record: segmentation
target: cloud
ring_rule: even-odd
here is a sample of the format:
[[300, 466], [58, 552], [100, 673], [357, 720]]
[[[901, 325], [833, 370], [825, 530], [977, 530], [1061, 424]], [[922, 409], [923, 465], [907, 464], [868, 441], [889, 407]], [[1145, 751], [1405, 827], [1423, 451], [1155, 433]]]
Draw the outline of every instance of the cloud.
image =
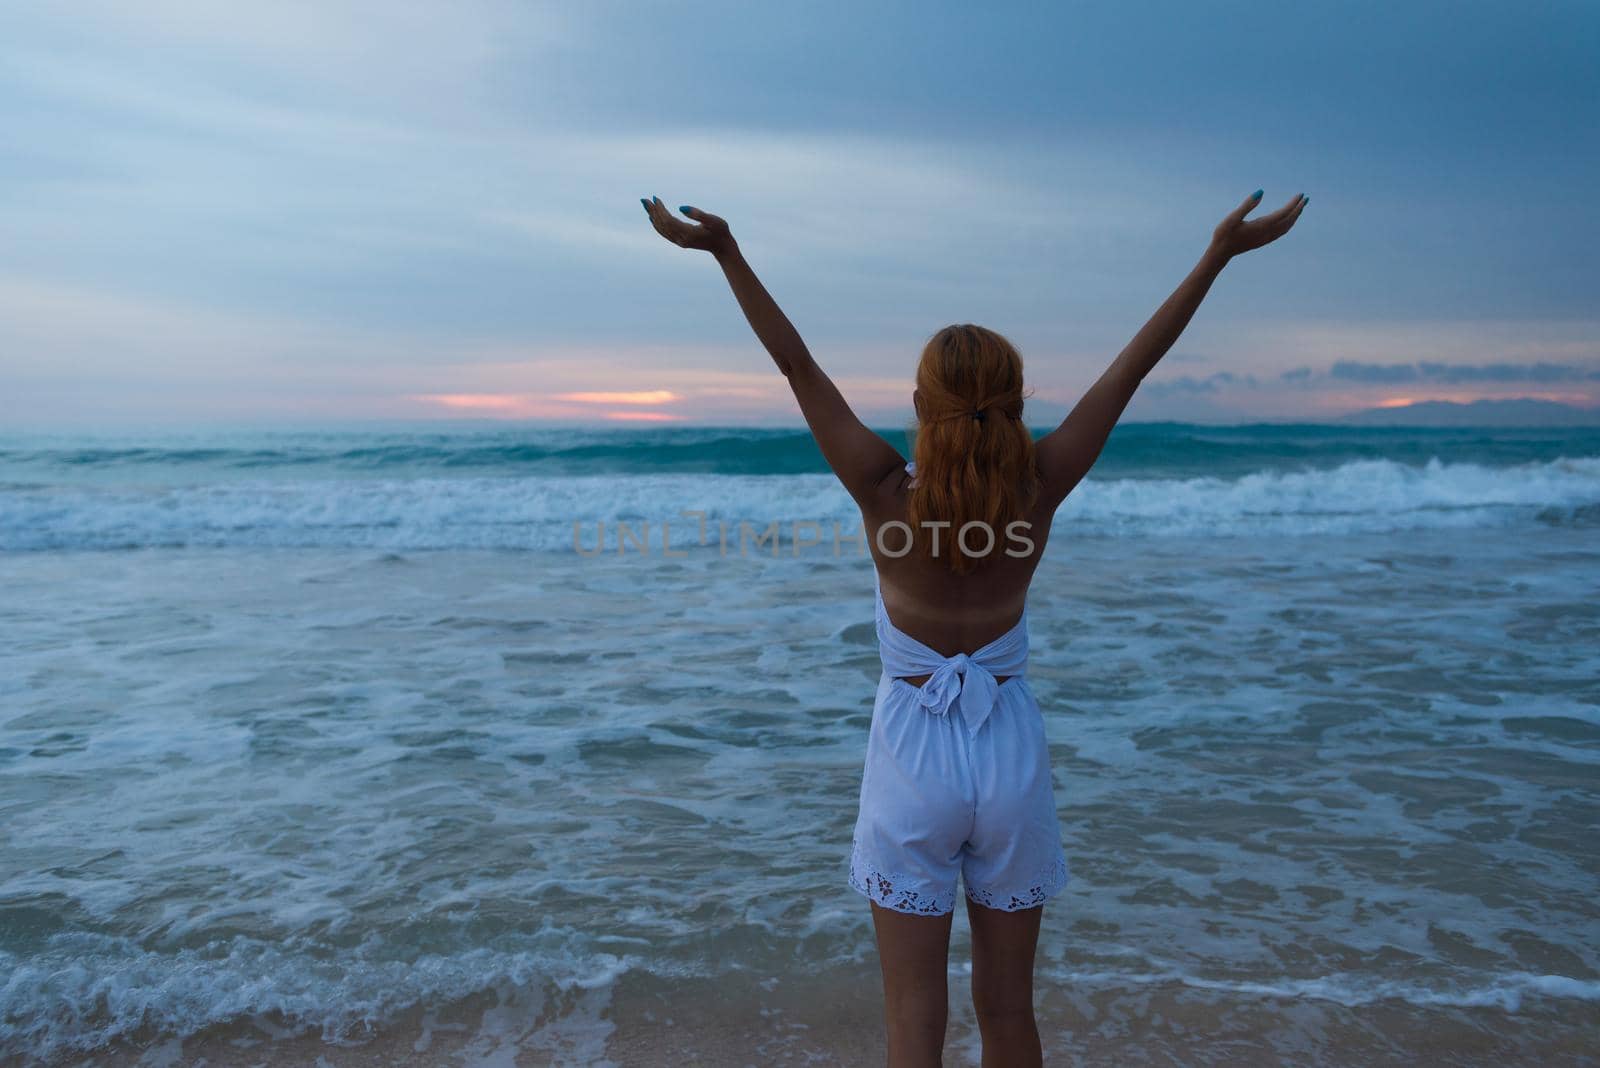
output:
[[1432, 361], [1422, 361], [1388, 364], [1346, 360], [1335, 361], [1324, 373], [1306, 366], [1282, 372], [1279, 377], [1282, 382], [1294, 385], [1313, 387], [1329, 382], [1386, 385], [1401, 383], [1449, 384], [1472, 383], [1536, 383], [1600, 381], [1600, 366], [1542, 361], [1530, 364], [1499, 362], [1483, 364], [1456, 364]]
[[1233, 386], [1254, 389], [1261, 384], [1253, 374], [1238, 374], [1227, 371], [1220, 371], [1200, 378], [1186, 375], [1171, 379], [1148, 381], [1141, 386], [1141, 392], [1151, 396], [1164, 396], [1176, 394], [1215, 393], [1224, 387]]
[[1353, 361], [1338, 361], [1332, 365], [1328, 372], [1329, 377], [1337, 380], [1387, 384], [1399, 382], [1411, 382], [1417, 380], [1418, 374], [1416, 367], [1411, 364], [1397, 364], [1391, 365], [1368, 363]]
[[1543, 362], [1530, 365], [1499, 363], [1484, 365], [1453, 365], [1420, 361], [1418, 368], [1422, 379], [1449, 382], [1498, 381], [1560, 382], [1600, 380], [1600, 366], [1588, 367]]
[[1600, 352], [1600, 318], [1417, 319], [1373, 322], [1350, 316], [1338, 321], [1307, 319], [1242, 321], [1231, 332], [1229, 365], [1248, 364], [1251, 369], [1277, 371], [1291, 360], [1313, 370], [1340, 362], [1390, 365], [1401, 355], [1413, 362], [1463, 364], [1510, 364], [1523, 367], [1542, 362], [1586, 365]]

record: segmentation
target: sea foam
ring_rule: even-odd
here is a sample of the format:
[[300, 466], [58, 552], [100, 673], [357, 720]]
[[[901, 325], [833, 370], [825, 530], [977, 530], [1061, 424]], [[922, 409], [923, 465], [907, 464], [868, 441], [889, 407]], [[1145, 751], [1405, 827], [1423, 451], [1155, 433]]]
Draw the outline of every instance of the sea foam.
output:
[[[820, 553], [859, 532], [860, 513], [832, 475], [733, 475], [676, 473], [593, 476], [248, 480], [176, 485], [7, 485], [0, 488], [0, 550], [122, 549], [156, 547], [368, 548], [400, 550], [489, 549], [622, 552], [643, 545], [654, 551], [705, 546], [717, 552], [745, 550], [774, 552], [774, 541], [750, 544], [776, 524], [779, 551], [790, 552], [795, 537], [817, 539]], [[1576, 457], [1499, 467], [1431, 460], [1418, 466], [1382, 459], [1350, 461], [1329, 469], [1266, 470], [1235, 477], [1084, 479], [1058, 511], [1056, 528], [1080, 536], [1189, 536], [1350, 534], [1432, 528], [1494, 527], [1526, 522], [1600, 524], [1600, 457]]]

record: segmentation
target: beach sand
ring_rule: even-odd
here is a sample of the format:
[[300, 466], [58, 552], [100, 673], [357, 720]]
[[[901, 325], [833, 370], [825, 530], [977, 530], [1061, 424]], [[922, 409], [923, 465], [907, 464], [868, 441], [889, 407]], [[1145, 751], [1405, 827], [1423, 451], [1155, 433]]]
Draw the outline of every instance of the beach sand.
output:
[[[850, 974], [762, 983], [624, 977], [609, 997], [598, 991], [581, 992], [553, 1004], [537, 997], [479, 995], [443, 1007], [410, 1011], [380, 1031], [329, 1042], [317, 1033], [285, 1034], [268, 1022], [214, 1029], [185, 1041], [125, 1046], [92, 1058], [59, 1062], [119, 1068], [205, 1064], [206, 1068], [308, 1065], [330, 1068], [589, 1065], [634, 1068], [692, 1064], [715, 1068], [774, 1065], [877, 1065], [886, 1061], [877, 973], [863, 968]], [[1040, 988], [1037, 999], [1046, 1064], [1273, 1067], [1285, 1065], [1534, 1065], [1552, 1068], [1594, 1064], [1600, 1045], [1600, 1024], [1559, 1001], [1527, 997], [1514, 1017], [1500, 1008], [1420, 1007], [1396, 1000], [1349, 1007], [1328, 1001], [1230, 994], [1167, 981], [1136, 990]], [[980, 1047], [965, 977], [952, 974], [946, 1064], [978, 1065]]]

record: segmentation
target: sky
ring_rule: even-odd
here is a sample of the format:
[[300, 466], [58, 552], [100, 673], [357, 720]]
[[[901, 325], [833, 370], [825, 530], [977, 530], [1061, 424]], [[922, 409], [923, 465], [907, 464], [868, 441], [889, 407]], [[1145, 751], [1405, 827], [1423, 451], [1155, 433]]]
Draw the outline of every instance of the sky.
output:
[[708, 255], [668, 244], [652, 230], [638, 198], [698, 206], [726, 217], [746, 257], [858, 412], [873, 426], [905, 425], [916, 358], [944, 324], [975, 321], [1005, 334], [1024, 356], [1030, 423], [1061, 418], [1194, 264], [1218, 219], [1258, 187], [1268, 210], [1305, 191], [1312, 199], [1293, 233], [1228, 265], [1185, 335], [1140, 387], [1125, 420], [1312, 421], [1375, 405], [1517, 396], [1600, 406], [1600, 205], [1600, 6], [1592, 3], [1018, 4], [299, 3], [82, 2], [0, 8], [0, 422], [18, 426], [464, 419], [801, 425], [799, 410]]

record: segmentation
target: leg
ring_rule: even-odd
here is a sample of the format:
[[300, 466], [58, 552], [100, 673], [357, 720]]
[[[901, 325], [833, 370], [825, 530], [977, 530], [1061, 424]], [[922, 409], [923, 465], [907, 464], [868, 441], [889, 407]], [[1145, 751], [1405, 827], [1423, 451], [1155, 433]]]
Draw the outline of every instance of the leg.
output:
[[888, 1045], [889, 1068], [937, 1068], [941, 1065], [948, 1010], [947, 987], [948, 947], [954, 911], [937, 916], [900, 913], [871, 902], [883, 979]]
[[1042, 1050], [1033, 1011], [1033, 973], [1036, 947], [1042, 916], [1042, 906], [1008, 912], [983, 906], [968, 898], [967, 903], [973, 946], [972, 990], [974, 1006], [982, 1038], [982, 1065], [986, 1068], [1032, 1068], [1042, 1065]]

